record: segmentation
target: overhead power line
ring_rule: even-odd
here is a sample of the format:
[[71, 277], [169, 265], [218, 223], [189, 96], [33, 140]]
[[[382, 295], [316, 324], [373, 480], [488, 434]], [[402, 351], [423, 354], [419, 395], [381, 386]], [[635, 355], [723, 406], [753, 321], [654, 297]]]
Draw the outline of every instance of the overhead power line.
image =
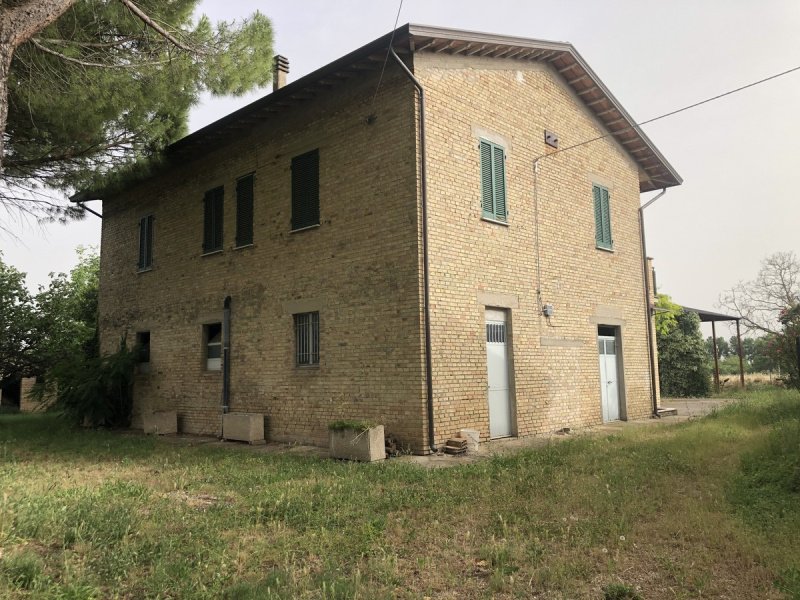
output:
[[800, 65], [792, 68], [722, 93], [666, 113], [609, 133], [572, 145], [538, 157], [536, 160], [571, 150], [622, 132], [637, 128], [642, 126], [686, 111], [747, 89], [792, 73], [796, 71], [800, 70]]
[[392, 32], [384, 61], [376, 88], [371, 104], [373, 104], [377, 96], [388, 60], [392, 46], [394, 37], [396, 32], [400, 14], [404, 0], [400, 0]]

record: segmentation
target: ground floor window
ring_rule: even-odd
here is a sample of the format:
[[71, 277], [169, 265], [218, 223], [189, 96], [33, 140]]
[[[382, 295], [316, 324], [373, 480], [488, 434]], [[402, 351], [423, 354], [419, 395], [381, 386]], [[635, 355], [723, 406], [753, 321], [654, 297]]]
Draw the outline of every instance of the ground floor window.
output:
[[211, 371], [221, 370], [222, 362], [222, 323], [212, 323], [204, 326], [205, 352], [205, 366], [206, 370]]
[[319, 364], [319, 313], [316, 312], [294, 314], [296, 349], [296, 366], [311, 366]]

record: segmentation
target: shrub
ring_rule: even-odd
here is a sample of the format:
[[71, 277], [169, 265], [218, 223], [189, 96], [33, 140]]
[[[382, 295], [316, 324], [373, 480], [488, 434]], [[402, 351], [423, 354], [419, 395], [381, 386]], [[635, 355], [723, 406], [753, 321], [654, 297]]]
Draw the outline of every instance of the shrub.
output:
[[116, 353], [100, 357], [89, 357], [79, 354], [61, 361], [52, 368], [46, 381], [41, 385], [36, 386], [34, 393], [40, 400], [50, 394], [55, 397], [54, 409], [60, 411], [67, 419], [75, 424], [85, 424], [91, 426], [126, 427], [130, 425], [132, 409], [134, 370], [138, 354], [137, 349], [128, 349], [124, 336]]
[[681, 310], [674, 315], [675, 321], [673, 325], [659, 329], [657, 335], [660, 386], [662, 394], [666, 396], [687, 397], [707, 396], [710, 392], [710, 366], [704, 342], [700, 331], [698, 314]]

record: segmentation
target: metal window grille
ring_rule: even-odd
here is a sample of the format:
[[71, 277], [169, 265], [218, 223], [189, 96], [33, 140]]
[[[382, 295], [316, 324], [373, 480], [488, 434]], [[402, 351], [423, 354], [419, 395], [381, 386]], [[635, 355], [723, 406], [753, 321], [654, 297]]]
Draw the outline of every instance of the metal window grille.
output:
[[487, 323], [486, 326], [487, 343], [505, 343], [506, 339], [506, 327], [505, 323]]
[[319, 364], [319, 312], [312, 312], [310, 313], [302, 313], [294, 315], [295, 327], [296, 349], [296, 365], [315, 365]]

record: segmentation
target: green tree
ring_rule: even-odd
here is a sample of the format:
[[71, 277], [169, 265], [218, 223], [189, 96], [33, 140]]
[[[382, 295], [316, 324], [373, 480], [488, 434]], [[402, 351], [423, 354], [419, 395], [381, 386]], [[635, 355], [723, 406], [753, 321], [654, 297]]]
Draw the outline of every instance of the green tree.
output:
[[710, 391], [710, 375], [709, 356], [700, 329], [699, 317], [695, 313], [683, 311], [680, 306], [676, 305], [665, 295], [659, 295], [656, 304], [656, 314], [657, 342], [659, 365], [659, 377], [661, 393], [666, 396], [686, 397], [707, 396]]
[[205, 16], [193, 18], [197, 0], [68, 0], [16, 0], [0, 6], [0, 136], [6, 142], [0, 153], [4, 175], [0, 193], [6, 208], [14, 207], [38, 215], [49, 214], [64, 217], [80, 215], [80, 209], [66, 207], [54, 197], [54, 193], [114, 187], [135, 171], [147, 171], [157, 163], [160, 149], [185, 135], [189, 109], [205, 91], [215, 94], [242, 94], [269, 81], [272, 56], [272, 31], [269, 19], [257, 12], [244, 21], [212, 24]]
[[[41, 364], [51, 367], [64, 359], [76, 356], [95, 357], [99, 355], [97, 321], [99, 278], [99, 257], [96, 248], [77, 247], [78, 262], [68, 275], [63, 273], [51, 274], [51, 279], [47, 288], [41, 288], [35, 299], [40, 333], [37, 351]], [[43, 367], [41, 374], [46, 374], [47, 367]]]
[[[717, 359], [723, 359], [731, 355], [731, 347], [728, 341], [721, 337], [717, 337]], [[705, 344], [708, 355], [713, 359], [714, 353], [713, 347], [714, 347], [713, 339], [710, 335], [705, 341]]]
[[32, 374], [37, 369], [38, 359], [36, 355], [39, 338], [38, 320], [34, 302], [25, 285], [25, 274], [4, 263], [0, 252], [0, 384]]
[[800, 334], [800, 262], [793, 252], [779, 252], [765, 258], [755, 279], [748, 282], [741, 282], [723, 294], [720, 300], [723, 306], [740, 316], [747, 331], [764, 334], [766, 352], [780, 370], [788, 385], [800, 388], [800, 377], [796, 341]]
[[747, 349], [745, 349], [745, 354], [748, 360], [749, 367], [751, 372], [771, 372], [776, 371], [778, 367], [769, 350], [769, 341], [771, 336], [768, 334], [756, 338], [752, 338], [752, 350], [750, 354], [747, 353]]
[[677, 325], [677, 317], [682, 311], [682, 307], [672, 301], [668, 295], [664, 294], [657, 294], [655, 304], [655, 309], [654, 322], [657, 335], [665, 335]]

